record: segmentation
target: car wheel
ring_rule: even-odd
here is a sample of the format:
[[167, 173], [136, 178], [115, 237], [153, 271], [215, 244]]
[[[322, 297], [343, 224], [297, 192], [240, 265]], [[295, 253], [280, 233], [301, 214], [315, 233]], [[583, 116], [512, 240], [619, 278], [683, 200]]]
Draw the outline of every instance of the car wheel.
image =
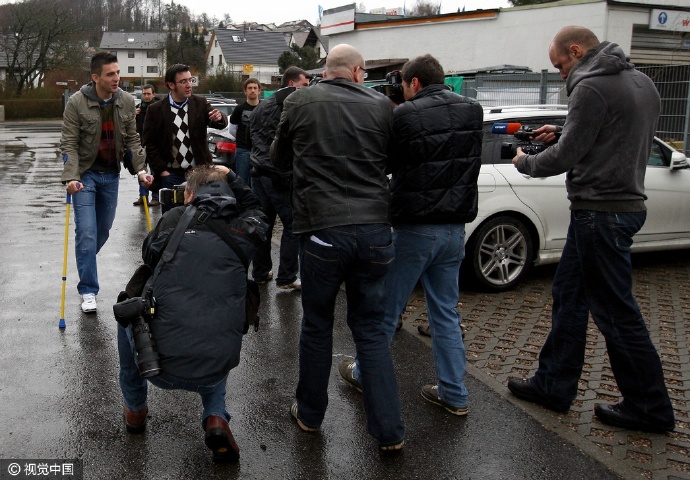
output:
[[517, 285], [532, 267], [533, 259], [533, 242], [527, 226], [519, 219], [507, 216], [500, 216], [491, 219], [480, 226], [473, 235], [471, 241], [467, 246], [465, 259], [463, 265], [472, 275], [481, 288], [493, 291], [501, 291], [510, 289]]

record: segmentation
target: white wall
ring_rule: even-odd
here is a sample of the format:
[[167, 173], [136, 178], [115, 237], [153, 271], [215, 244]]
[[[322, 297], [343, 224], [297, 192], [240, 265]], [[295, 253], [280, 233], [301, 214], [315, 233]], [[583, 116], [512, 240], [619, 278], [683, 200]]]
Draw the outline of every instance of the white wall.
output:
[[[164, 51], [158, 51], [158, 58], [147, 58], [147, 50], [141, 50], [111, 49], [108, 51], [116, 51], [121, 74], [122, 77], [127, 78], [140, 79], [142, 76], [142, 64], [143, 66], [143, 76], [144, 80], [158, 79], [164, 77], [165, 73]], [[157, 66], [157, 73], [147, 73], [147, 66]], [[134, 52], [134, 58], [127, 58], [130, 52]], [[129, 67], [134, 67], [134, 73], [129, 73]]]
[[543, 69], [555, 71], [548, 58], [548, 48], [554, 36], [562, 27], [570, 25], [581, 25], [591, 29], [601, 41], [608, 40], [619, 44], [627, 54], [630, 50], [633, 23], [648, 24], [649, 7], [610, 7], [608, 14], [605, 0], [586, 3], [554, 6], [543, 5], [533, 8], [516, 8], [502, 9], [494, 19], [432, 23], [388, 28], [370, 28], [343, 33], [330, 36], [329, 48], [341, 43], [351, 44], [362, 52], [366, 60], [393, 58], [412, 58], [429, 52], [436, 57], [447, 72], [457, 71], [504, 64], [526, 66], [537, 72]]
[[[221, 49], [214, 35], [213, 38], [213, 43], [210, 47], [207, 56], [207, 75], [212, 76], [216, 75], [218, 67], [218, 61], [219, 57], [222, 53]], [[213, 58], [213, 66], [210, 66], [210, 58]], [[225, 60], [223, 60], [223, 65], [225, 65]]]
[[237, 72], [258, 79], [261, 84], [270, 84], [273, 76], [278, 74], [278, 69], [277, 65], [269, 65], [253, 64], [253, 71], [246, 74], [243, 73], [243, 64], [226, 64], [226, 70]]
[[606, 38], [600, 38], [600, 40], [607, 40], [619, 44], [626, 54], [630, 54], [633, 30], [633, 25], [649, 25], [650, 8], [645, 7], [639, 8], [631, 7], [611, 6], [609, 9], [608, 34]]

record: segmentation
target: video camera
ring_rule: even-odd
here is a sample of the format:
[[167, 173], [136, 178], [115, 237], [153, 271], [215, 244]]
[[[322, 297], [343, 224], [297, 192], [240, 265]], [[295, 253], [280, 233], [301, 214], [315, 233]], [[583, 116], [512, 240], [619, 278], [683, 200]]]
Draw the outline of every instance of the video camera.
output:
[[159, 200], [161, 204], [166, 205], [179, 206], [184, 205], [184, 194], [186, 183], [179, 185], [174, 185], [172, 189], [170, 188], [161, 188], [159, 191]]
[[[492, 133], [497, 134], [511, 134], [519, 141], [516, 143], [503, 142], [501, 146], [501, 159], [513, 159], [517, 153], [517, 148], [521, 148], [524, 153], [530, 155], [535, 155], [545, 150], [552, 145], [541, 142], [534, 142], [534, 137], [538, 135], [534, 133], [533, 128], [525, 126], [519, 123], [495, 123], [492, 127]], [[558, 140], [561, 133], [556, 133], [556, 143]]]
[[381, 83], [370, 86], [373, 89], [387, 96], [390, 100], [396, 104], [402, 103], [405, 101], [403, 93], [401, 71], [397, 70], [389, 72], [386, 76], [386, 83]]
[[131, 325], [132, 329], [132, 333], [137, 359], [137, 365], [142, 378], [148, 378], [158, 375], [161, 369], [159, 361], [159, 357], [155, 348], [155, 344], [148, 323], [147, 318], [153, 317], [154, 307], [152, 300], [140, 297], [135, 297], [124, 300], [113, 305], [113, 310], [116, 321], [124, 328]]

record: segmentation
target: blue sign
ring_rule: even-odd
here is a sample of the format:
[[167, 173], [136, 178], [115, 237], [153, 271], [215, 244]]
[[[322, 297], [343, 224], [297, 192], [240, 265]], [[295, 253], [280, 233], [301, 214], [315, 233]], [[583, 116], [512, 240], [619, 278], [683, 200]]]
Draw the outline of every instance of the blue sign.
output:
[[668, 19], [667, 13], [662, 11], [658, 16], [658, 23], [662, 25], [666, 23]]

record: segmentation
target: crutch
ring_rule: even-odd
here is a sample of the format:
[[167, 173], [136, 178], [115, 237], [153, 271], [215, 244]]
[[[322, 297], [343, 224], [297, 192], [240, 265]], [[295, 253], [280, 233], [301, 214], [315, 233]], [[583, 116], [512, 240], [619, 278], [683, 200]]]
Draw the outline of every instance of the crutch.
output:
[[148, 190], [144, 188], [140, 183], [139, 191], [142, 201], [142, 203], [146, 217], [148, 230], [151, 231], [152, 227], [149, 209], [148, 202]]
[[59, 326], [60, 330], [66, 328], [65, 315], [65, 299], [66, 291], [67, 269], [68, 243], [71, 200], [71, 193], [66, 193], [66, 215], [64, 239], [63, 263], [62, 278], [62, 285], [61, 304]]

